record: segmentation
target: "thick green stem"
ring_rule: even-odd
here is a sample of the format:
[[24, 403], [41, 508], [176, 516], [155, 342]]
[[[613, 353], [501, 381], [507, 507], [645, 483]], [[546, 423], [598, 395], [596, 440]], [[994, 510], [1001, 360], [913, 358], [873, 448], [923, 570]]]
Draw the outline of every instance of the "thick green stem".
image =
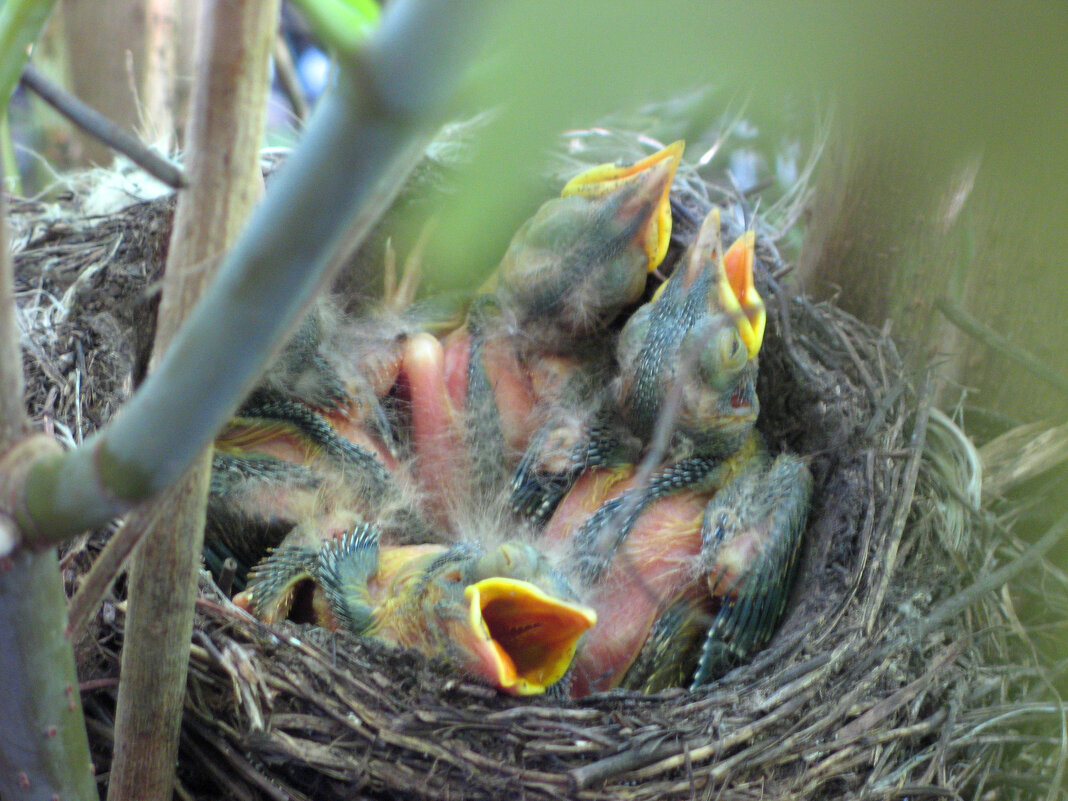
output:
[[398, 2], [391, 3], [363, 53], [345, 64], [336, 87], [321, 100], [300, 146], [288, 161], [219, 270], [216, 281], [139, 392], [105, 430], [77, 450], [37, 465], [28, 477], [26, 491], [14, 504], [28, 545], [55, 542], [110, 519], [174, 482], [224, 423], [261, 372], [272, 353], [326, 279], [334, 247], [351, 226], [364, 236], [386, 207], [417, 160], [431, 128], [440, 122], [443, 102], [457, 81], [459, 54], [469, 56], [471, 31], [480, 4], [469, 2]]
[[[43, 552], [24, 551], [13, 558], [0, 557], [0, 799], [9, 800], [60, 798], [97, 799], [81, 707], [72, 648], [66, 636], [65, 600], [56, 555], [51, 549]], [[0, 196], [0, 455], [0, 498], [6, 496], [10, 478], [18, 475], [20, 466], [57, 446], [44, 437], [25, 438], [29, 426], [24, 407], [20, 340], [16, 324], [12, 262], [9, 253], [5, 203]], [[0, 513], [0, 541], [13, 539], [15, 534], [11, 519]]]
[[11, 559], [0, 559], [0, 727], [0, 797], [7, 801], [56, 798], [89, 800], [98, 798], [90, 760], [72, 649], [66, 635], [66, 609], [56, 554], [52, 550], [41, 552], [24, 552]]

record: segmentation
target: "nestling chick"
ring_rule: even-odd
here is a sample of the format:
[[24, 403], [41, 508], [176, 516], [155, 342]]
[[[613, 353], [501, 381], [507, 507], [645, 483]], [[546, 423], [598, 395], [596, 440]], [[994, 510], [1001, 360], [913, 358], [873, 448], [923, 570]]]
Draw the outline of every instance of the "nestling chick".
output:
[[757, 359], [765, 328], [765, 308], [753, 284], [755, 237], [751, 231], [741, 237], [724, 253], [721, 246], [719, 209], [712, 208], [672, 277], [660, 287], [654, 297], [628, 320], [616, 346], [619, 365], [618, 395], [622, 417], [632, 432], [648, 444], [671, 391], [681, 392], [673, 427], [676, 444], [683, 438], [691, 451], [705, 455], [734, 452], [752, 429], [760, 409], [755, 391]]
[[601, 333], [627, 307], [640, 299], [649, 273], [656, 269], [666, 254], [671, 232], [669, 190], [685, 146], [680, 140], [629, 166], [602, 165], [585, 171], [567, 182], [559, 198], [547, 202], [517, 231], [491, 282], [501, 306], [514, 314], [518, 329], [542, 350], [565, 353], [577, 349], [585, 338]]
[[[428, 530], [411, 498], [411, 483], [392, 419], [382, 402], [398, 380], [406, 339], [431, 319], [423, 308], [382, 309], [370, 318], [348, 319], [329, 297], [317, 301], [255, 390], [216, 438], [205, 538], [205, 557], [216, 575], [226, 556], [237, 559], [236, 588], [243, 587], [245, 574], [301, 520], [338, 508], [372, 517], [394, 535], [405, 534], [412, 539], [423, 539]], [[408, 303], [412, 292], [412, 268], [409, 264], [402, 287]]]
[[[753, 235], [742, 236], [724, 255], [720, 245], [718, 212], [711, 212], [675, 273], [627, 323], [617, 344], [620, 372], [617, 388], [621, 418], [647, 448], [663, 424], [667, 450], [644, 483], [634, 463], [585, 472], [560, 505], [543, 534], [547, 540], [565, 548], [578, 581], [589, 589], [601, 620], [576, 663], [575, 694], [622, 685], [652, 691], [669, 686], [704, 683], [770, 637], [790, 583], [811, 494], [811, 478], [797, 458], [782, 455], [772, 465], [754, 428], [758, 407], [755, 391], [756, 361], [764, 330], [764, 309], [752, 283]], [[677, 393], [674, 416], [663, 420], [670, 393]]]
[[349, 523], [337, 538], [321, 539], [325, 521], [319, 521], [312, 537], [298, 531], [253, 571], [247, 591], [235, 599], [269, 623], [288, 618], [336, 629], [341, 628], [438, 657], [512, 695], [541, 694], [566, 675], [583, 634], [596, 622], [596, 612], [578, 603], [569, 586], [538, 551], [523, 542], [506, 542], [488, 551], [475, 544], [390, 546], [381, 544], [378, 529], [364, 522]]
[[[434, 497], [440, 521], [447, 523], [447, 510], [457, 497], [496, 497], [538, 430], [561, 427], [552, 410], [597, 404], [589, 398], [590, 377], [578, 374], [594, 365], [603, 370], [611, 350], [605, 332], [626, 306], [639, 300], [648, 274], [663, 260], [670, 234], [669, 189], [684, 146], [680, 141], [630, 166], [602, 165], [578, 175], [565, 186], [561, 197], [548, 201], [519, 229], [493, 277], [472, 305], [466, 325], [448, 337], [439, 352], [429, 341], [414, 343], [406, 375], [414, 417], [434, 421], [430, 426], [414, 422], [418, 471]], [[457, 474], [457, 453], [465, 453], [470, 475]]]

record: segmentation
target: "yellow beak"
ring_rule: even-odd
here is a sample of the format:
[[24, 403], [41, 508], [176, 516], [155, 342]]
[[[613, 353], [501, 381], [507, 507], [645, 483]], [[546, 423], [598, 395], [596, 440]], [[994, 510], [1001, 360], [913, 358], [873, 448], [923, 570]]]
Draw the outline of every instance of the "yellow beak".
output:
[[561, 197], [576, 195], [591, 197], [605, 196], [626, 184], [646, 180], [661, 181], [662, 187], [652, 225], [645, 233], [643, 248], [648, 257], [648, 271], [652, 273], [660, 264], [666, 255], [670, 239], [672, 224], [669, 195], [672, 182], [684, 150], [685, 141], [679, 140], [631, 165], [619, 166], [612, 164], [603, 164], [588, 169], [571, 179], [561, 191]]
[[[754, 285], [755, 233], [749, 230], [736, 240], [726, 252], [722, 253], [719, 208], [713, 207], [703, 222], [690, 249], [690, 255], [686, 262], [677, 268], [678, 276], [672, 275], [672, 281], [681, 280], [684, 286], [690, 286], [707, 264], [706, 259], [711, 256], [716, 259], [718, 295], [719, 307], [734, 319], [751, 360], [757, 355], [761, 347], [766, 324], [766, 307]], [[664, 281], [651, 297], [651, 302], [657, 302], [669, 283]]]
[[726, 311], [734, 316], [743, 341], [746, 345], [750, 360], [756, 356], [761, 347], [766, 324], [766, 308], [754, 285], [753, 271], [755, 256], [755, 232], [748, 231], [737, 239], [720, 259], [719, 270], [719, 291], [721, 303]]
[[572, 662], [579, 639], [597, 620], [596, 612], [588, 607], [554, 598], [528, 582], [508, 578], [492, 577], [467, 586], [464, 595], [469, 605], [468, 624], [475, 640], [474, 650], [490, 680], [503, 690], [515, 695], [537, 695], [564, 676]]

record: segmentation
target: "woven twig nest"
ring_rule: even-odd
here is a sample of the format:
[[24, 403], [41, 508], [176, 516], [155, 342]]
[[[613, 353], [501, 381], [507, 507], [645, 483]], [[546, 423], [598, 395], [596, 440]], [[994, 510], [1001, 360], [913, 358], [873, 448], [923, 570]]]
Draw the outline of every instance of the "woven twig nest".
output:
[[[261, 625], [231, 605], [205, 574], [198, 601], [179, 768], [180, 792], [185, 797], [486, 799], [571, 797], [589, 799], [923, 797], [982, 791], [990, 767], [1004, 756], [1002, 745], [969, 734], [1000, 694], [1012, 695], [1010, 678], [984, 668], [992, 654], [989, 637], [974, 636], [999, 620], [997, 607], [983, 607], [970, 617], [938, 617], [936, 603], [967, 583], [966, 554], [987, 549], [970, 527], [964, 545], [937, 536], [944, 480], [926, 471], [915, 496], [929, 411], [888, 334], [862, 324], [829, 303], [815, 304], [785, 292], [773, 278], [783, 268], [771, 239], [758, 238], [759, 290], [769, 303], [769, 329], [760, 358], [761, 429], [773, 450], [789, 450], [806, 458], [816, 482], [801, 564], [785, 619], [768, 648], [709, 687], [646, 696], [621, 690], [576, 701], [505, 697], [418, 655], [310, 627]], [[125, 398], [144, 363], [151, 328], [153, 280], [161, 268], [173, 202], [163, 197], [96, 219], [70, 207], [25, 203], [13, 207], [21, 306], [27, 333], [31, 412], [71, 442], [102, 423]], [[107, 774], [123, 625], [121, 584], [78, 649], [84, 696], [98, 774]], [[691, 169], [676, 209], [675, 259], [716, 196]], [[71, 549], [67, 577], [72, 587], [105, 534]]]

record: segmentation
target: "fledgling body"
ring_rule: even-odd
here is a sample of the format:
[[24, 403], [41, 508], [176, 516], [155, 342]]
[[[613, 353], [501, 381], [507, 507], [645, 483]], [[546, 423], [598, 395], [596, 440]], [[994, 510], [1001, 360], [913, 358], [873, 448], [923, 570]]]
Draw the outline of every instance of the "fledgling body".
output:
[[586, 472], [569, 491], [545, 530], [547, 540], [566, 550], [577, 583], [585, 587], [602, 620], [577, 662], [574, 689], [577, 694], [621, 685], [651, 691], [669, 686], [704, 683], [769, 638], [787, 594], [807, 513], [812, 482], [802, 461], [786, 454], [771, 462], [754, 427], [759, 407], [755, 389], [757, 358], [764, 332], [764, 308], [752, 282], [754, 237], [747, 233], [723, 253], [717, 210], [712, 210], [671, 278], [627, 321], [617, 343], [619, 374], [615, 387], [620, 419], [643, 446], [643, 459], [657, 458], [643, 473], [636, 461]]
[[234, 600], [271, 624], [287, 618], [351, 632], [443, 659], [459, 669], [513, 695], [544, 693], [567, 675], [580, 640], [597, 619], [592, 609], [579, 603], [562, 575], [534, 547], [514, 540], [492, 547], [472, 543], [405, 545], [384, 544], [376, 527], [356, 519], [316, 520], [310, 533], [298, 529], [251, 573], [248, 589]]
[[[447, 518], [451, 498], [471, 496], [493, 497], [506, 487], [509, 473], [519, 467], [512, 485], [513, 503], [520, 512], [543, 505], [527, 491], [546, 470], [555, 470], [561, 441], [574, 441], [565, 470], [575, 473], [608, 457], [603, 452], [627, 443], [588, 447], [588, 428], [596, 425], [612, 348], [609, 327], [626, 307], [640, 300], [648, 275], [663, 259], [670, 235], [669, 189], [683, 149], [680, 141], [630, 166], [602, 165], [578, 175], [565, 186], [560, 197], [547, 202], [516, 233], [496, 272], [472, 305], [466, 325], [449, 335], [438, 352], [429, 342], [417, 343], [409, 375], [415, 421], [418, 466], [425, 484], [438, 499], [439, 515]], [[467, 453], [471, 476], [460, 475], [454, 467], [457, 453]]]

